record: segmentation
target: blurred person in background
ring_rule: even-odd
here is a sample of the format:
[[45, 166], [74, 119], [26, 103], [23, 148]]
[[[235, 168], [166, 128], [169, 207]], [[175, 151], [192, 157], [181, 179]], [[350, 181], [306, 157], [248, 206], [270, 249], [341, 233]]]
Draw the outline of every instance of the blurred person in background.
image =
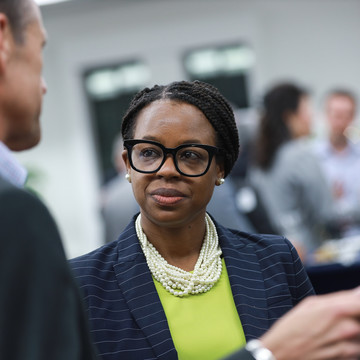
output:
[[238, 127], [241, 146], [239, 156], [230, 174], [228, 183], [233, 186], [233, 195], [236, 208], [254, 229], [248, 232], [253, 232], [267, 234], [276, 234], [277, 232], [273, 227], [268, 216], [265, 208], [257, 190], [250, 182], [248, 176], [248, 169], [251, 164], [254, 139], [257, 131], [258, 115], [255, 109], [248, 112], [235, 110], [236, 121]]
[[329, 238], [329, 225], [332, 219], [332, 198], [323, 173], [308, 141], [311, 130], [312, 117], [309, 96], [306, 90], [292, 83], [281, 83], [274, 86], [265, 94], [263, 104], [263, 113], [260, 119], [255, 145], [253, 163], [249, 173], [249, 182], [257, 188], [273, 227], [280, 234], [284, 234], [296, 247], [302, 259], [306, 260], [306, 254], [321, 245], [323, 239]]
[[256, 232], [256, 230], [244, 212], [237, 206], [236, 199], [236, 192], [237, 188], [230, 178], [218, 188], [214, 192], [212, 197], [207, 207], [207, 211], [222, 225], [228, 228], [241, 231], [252, 233]]
[[37, 145], [40, 139], [40, 115], [43, 97], [47, 90], [42, 75], [42, 50], [46, 40], [46, 36], [39, 9], [33, 0], [0, 0], [0, 360], [89, 360], [94, 359], [87, 323], [78, 289], [66, 260], [59, 233], [54, 221], [46, 207], [33, 195], [22, 189], [27, 176], [26, 171], [17, 161], [11, 151], [19, 151], [29, 149]]
[[336, 205], [336, 215], [340, 228], [340, 236], [343, 237], [355, 235], [360, 235], [360, 183], [358, 180], [360, 177], [360, 139], [358, 135], [360, 130], [354, 124], [356, 113], [356, 102], [355, 95], [349, 91], [344, 89], [334, 89], [328, 93], [325, 102], [325, 114], [328, 132], [327, 138], [315, 144], [315, 150], [324, 171], [327, 180], [331, 188]]

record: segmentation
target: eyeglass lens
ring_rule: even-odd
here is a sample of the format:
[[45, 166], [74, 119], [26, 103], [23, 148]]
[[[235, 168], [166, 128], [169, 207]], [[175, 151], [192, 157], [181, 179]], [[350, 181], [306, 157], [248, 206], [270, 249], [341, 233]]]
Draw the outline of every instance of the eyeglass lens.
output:
[[[198, 175], [203, 173], [207, 168], [209, 161], [209, 154], [207, 150], [200, 147], [193, 146], [189, 147], [185, 147], [181, 148], [176, 152], [175, 161], [180, 171], [187, 175]], [[144, 143], [140, 143], [133, 146], [131, 155], [133, 164], [135, 168], [141, 171], [152, 172], [158, 170], [162, 164], [165, 155], [162, 149], [154, 144]]]

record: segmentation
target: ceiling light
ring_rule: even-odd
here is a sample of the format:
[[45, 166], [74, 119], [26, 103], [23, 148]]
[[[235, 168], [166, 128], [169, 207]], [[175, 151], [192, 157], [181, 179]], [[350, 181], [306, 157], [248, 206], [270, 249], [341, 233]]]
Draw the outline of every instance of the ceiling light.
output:
[[36, 3], [40, 6], [46, 5], [53, 4], [66, 1], [70, 1], [68, 0], [35, 0]]

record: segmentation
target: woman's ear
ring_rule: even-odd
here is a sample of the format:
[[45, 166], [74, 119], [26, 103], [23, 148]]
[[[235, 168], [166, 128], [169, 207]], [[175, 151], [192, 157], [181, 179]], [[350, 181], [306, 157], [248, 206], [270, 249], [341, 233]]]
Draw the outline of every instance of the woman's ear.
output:
[[219, 185], [223, 184], [225, 175], [224, 167], [224, 163], [222, 162], [218, 162], [216, 166], [217, 174], [216, 178], [215, 185], [219, 186]]
[[128, 156], [128, 152], [125, 148], [122, 153], [122, 157], [126, 167], [127, 172], [129, 173], [131, 168], [130, 163]]

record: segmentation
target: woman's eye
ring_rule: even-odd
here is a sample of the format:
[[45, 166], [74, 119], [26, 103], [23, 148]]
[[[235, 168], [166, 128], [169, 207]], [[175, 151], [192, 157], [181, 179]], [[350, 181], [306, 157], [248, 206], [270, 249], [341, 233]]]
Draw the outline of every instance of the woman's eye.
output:
[[185, 151], [181, 154], [180, 158], [186, 160], [196, 160], [200, 158], [200, 155], [197, 153], [193, 151]]
[[155, 149], [143, 149], [140, 154], [140, 156], [148, 158], [149, 157], [157, 157], [161, 156], [159, 152]]

